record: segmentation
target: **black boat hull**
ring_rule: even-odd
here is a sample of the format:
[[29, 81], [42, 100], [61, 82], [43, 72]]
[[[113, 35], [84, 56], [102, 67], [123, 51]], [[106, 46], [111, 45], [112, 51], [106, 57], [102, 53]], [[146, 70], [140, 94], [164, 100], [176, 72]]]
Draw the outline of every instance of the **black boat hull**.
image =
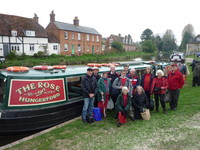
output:
[[45, 108], [26, 110], [27, 109], [19, 110], [10, 110], [5, 112], [4, 117], [0, 119], [0, 135], [8, 135], [22, 133], [27, 132], [40, 130], [48, 128], [64, 122], [68, 120], [72, 119], [81, 115], [83, 103], [83, 100], [77, 100], [79, 101], [74, 101], [64, 104]]

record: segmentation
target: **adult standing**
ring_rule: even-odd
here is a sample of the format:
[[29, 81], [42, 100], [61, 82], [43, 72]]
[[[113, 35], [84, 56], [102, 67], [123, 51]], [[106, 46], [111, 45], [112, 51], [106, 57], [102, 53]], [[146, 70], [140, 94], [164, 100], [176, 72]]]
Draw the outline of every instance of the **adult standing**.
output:
[[93, 75], [96, 79], [97, 81], [98, 83], [98, 80], [102, 77], [98, 74], [99, 72], [99, 68], [98, 67], [94, 67], [93, 70]]
[[184, 84], [183, 77], [183, 76], [179, 70], [178, 71], [178, 67], [177, 64], [172, 64], [171, 67], [172, 65], [172, 69], [168, 75], [168, 87], [170, 94], [171, 101], [170, 102], [170, 109], [176, 111], [178, 103], [179, 96], [180, 94], [180, 90]]
[[126, 75], [126, 70], [122, 70], [121, 72], [121, 76], [115, 79], [115, 81], [113, 83], [112, 88], [116, 89], [116, 91], [117, 89], [120, 95], [122, 88], [122, 87], [126, 86], [128, 88], [129, 92], [129, 94], [128, 92], [129, 96], [132, 96], [132, 84], [130, 80], [129, 81], [129, 77], [128, 79]]
[[[96, 67], [91, 68], [93, 69], [93, 76], [96, 78], [97, 82], [98, 82], [101, 77], [99, 74], [99, 69], [100, 68]], [[97, 95], [95, 95], [94, 105], [96, 108], [98, 104]]]
[[130, 71], [130, 72], [127, 76], [130, 80], [132, 84], [133, 90], [131, 91], [133, 91], [132, 93], [133, 95], [136, 88], [139, 84], [140, 82], [139, 78], [136, 74], [136, 71], [133, 67]]
[[156, 111], [157, 112], [159, 112], [159, 99], [162, 106], [164, 114], [168, 113], [166, 111], [166, 107], [164, 99], [165, 97], [166, 89], [168, 88], [168, 84], [166, 78], [162, 76], [164, 76], [164, 74], [162, 70], [158, 70], [156, 73], [156, 77], [153, 80], [151, 88], [151, 94], [154, 94], [155, 99]]
[[129, 68], [129, 64], [125, 64], [124, 67], [125, 72], [126, 70], [126, 74], [127, 76], [130, 72]]
[[[111, 85], [113, 84], [114, 80], [119, 77], [119, 75], [116, 71], [115, 68], [117, 68], [113, 65], [111, 66], [110, 67], [110, 71], [108, 73], [108, 79], [109, 77], [111, 81]], [[118, 92], [119, 93], [117, 89], [113, 88], [112, 87], [112, 86], [111, 87], [111, 97], [113, 101], [114, 105], [115, 104], [118, 96]]]
[[107, 72], [105, 72], [102, 74], [102, 78], [99, 79], [98, 84], [98, 107], [101, 108], [101, 111], [104, 116], [105, 118], [106, 116], [106, 111], [109, 99], [110, 99], [111, 86], [111, 82], [109, 78], [108, 77]]
[[151, 67], [147, 67], [145, 71], [145, 73], [142, 77], [141, 82], [141, 86], [142, 86], [149, 101], [149, 105], [150, 103], [150, 92], [152, 83], [154, 76], [152, 74], [152, 68]]
[[122, 87], [122, 93], [118, 96], [116, 104], [116, 110], [118, 114], [118, 117], [119, 121], [117, 125], [119, 127], [123, 124], [127, 122], [126, 118], [130, 108], [131, 104], [131, 96], [129, 95], [128, 94], [129, 91], [127, 87], [123, 86], [125, 87]]
[[92, 74], [93, 74], [93, 70], [92, 68], [88, 68], [87, 70], [87, 74], [83, 77], [81, 85], [82, 87], [82, 92], [84, 100], [84, 104], [82, 112], [82, 119], [84, 123], [88, 123], [86, 119], [87, 115], [89, 119], [89, 122], [93, 122], [94, 121], [93, 116], [94, 100], [95, 96], [97, 93], [98, 89], [97, 82], [95, 78]]
[[195, 66], [193, 72], [193, 81], [192, 86], [194, 87], [197, 86], [195, 85], [200, 86], [200, 66], [198, 61], [195, 61]]

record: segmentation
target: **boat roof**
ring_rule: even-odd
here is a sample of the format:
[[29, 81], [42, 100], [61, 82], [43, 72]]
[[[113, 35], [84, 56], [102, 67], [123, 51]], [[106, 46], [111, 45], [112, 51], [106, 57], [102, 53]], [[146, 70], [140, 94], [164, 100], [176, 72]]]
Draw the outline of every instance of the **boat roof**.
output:
[[[51, 73], [50, 71], [44, 70], [35, 70], [32, 68], [27, 72], [9, 72], [5, 70], [1, 70], [0, 73], [0, 78], [14, 77], [15, 78], [40, 78], [63, 77], [63, 76], [67, 77], [74, 76], [78, 76], [85, 75], [86, 73], [87, 68], [90, 68], [87, 66], [68, 66], [64, 72], [61, 70], [55, 70], [59, 72], [55, 73]], [[130, 65], [129, 68], [135, 68], [137, 70], [145, 69], [147, 67], [152, 65], [148, 64], [140, 64], [138, 65]], [[99, 68], [99, 70], [100, 74], [102, 72], [109, 71], [110, 69], [110, 67], [103, 67]], [[116, 71], [121, 71], [123, 68], [123, 66], [117, 66], [116, 69]]]
[[[87, 66], [82, 66], [78, 65], [76, 66], [67, 66], [66, 70], [64, 71], [63, 71], [59, 69], [57, 70], [55, 69], [53, 70], [57, 72], [52, 73], [48, 70], [35, 70], [32, 68], [27, 72], [9, 72], [5, 70], [0, 70], [0, 78], [5, 78], [9, 77], [25, 79], [24, 78], [45, 78], [54, 78], [63, 77], [80, 76], [85, 75], [86, 73], [87, 68], [90, 68]], [[145, 68], [150, 66], [151, 68], [152, 64], [149, 62], [139, 64], [137, 63], [130, 64], [129, 68], [131, 69], [133, 68], [137, 70], [141, 70], [145, 69]], [[105, 67], [103, 66], [99, 68], [99, 71], [100, 73], [109, 71], [110, 69], [110, 67]], [[164, 66], [170, 65], [169, 63], [163, 62], [157, 62], [156, 65], [157, 66], [161, 65]], [[123, 66], [117, 66], [116, 69], [116, 71], [121, 71], [123, 68]]]

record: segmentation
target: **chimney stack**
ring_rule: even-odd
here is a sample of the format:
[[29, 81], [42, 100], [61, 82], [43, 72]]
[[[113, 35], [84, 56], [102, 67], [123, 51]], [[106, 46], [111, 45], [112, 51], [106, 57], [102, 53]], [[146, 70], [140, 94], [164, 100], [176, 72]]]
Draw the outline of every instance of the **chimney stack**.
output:
[[33, 20], [38, 23], [39, 23], [39, 18], [35, 12], [34, 15]]
[[74, 25], [79, 26], [79, 20], [77, 16], [76, 16], [73, 21], [74, 21]]
[[54, 11], [53, 9], [50, 15], [50, 21], [51, 23], [55, 22], [55, 16]]
[[119, 32], [118, 36], [121, 37], [121, 34]]

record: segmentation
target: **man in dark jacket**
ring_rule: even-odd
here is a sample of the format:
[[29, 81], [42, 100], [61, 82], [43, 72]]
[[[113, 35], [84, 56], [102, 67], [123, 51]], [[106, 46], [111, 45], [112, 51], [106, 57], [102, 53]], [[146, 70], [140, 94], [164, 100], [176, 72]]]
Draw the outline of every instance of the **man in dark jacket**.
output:
[[84, 100], [84, 104], [82, 112], [82, 119], [84, 123], [88, 123], [87, 122], [86, 118], [88, 114], [89, 117], [88, 117], [90, 121], [90, 122], [94, 122], [93, 115], [94, 99], [96, 94], [97, 94], [98, 89], [97, 84], [97, 82], [95, 78], [92, 74], [93, 74], [93, 70], [92, 68], [88, 68], [87, 70], [87, 74], [85, 76], [82, 80], [82, 84], [81, 82], [82, 88], [82, 92]]
[[200, 66], [198, 61], [195, 61], [195, 66], [193, 72], [193, 81], [192, 86], [194, 87], [197, 86], [195, 85], [200, 86], [200, 69], [199, 71]]
[[178, 67], [177, 64], [172, 64], [172, 71], [170, 71], [170, 73], [168, 75], [168, 86], [170, 93], [171, 100], [170, 105], [170, 109], [175, 111], [177, 108], [178, 100], [180, 92], [180, 90], [184, 84], [183, 77], [183, 76], [179, 70], [178, 71]]
[[[111, 80], [111, 85], [112, 85], [115, 79], [119, 77], [119, 74], [116, 72], [115, 67], [113, 64], [111, 67], [110, 65], [110, 71], [108, 73], [108, 78], [112, 79]], [[118, 92], [119, 94], [118, 90], [115, 89], [111, 87], [111, 97], [115, 105], [118, 96]]]

